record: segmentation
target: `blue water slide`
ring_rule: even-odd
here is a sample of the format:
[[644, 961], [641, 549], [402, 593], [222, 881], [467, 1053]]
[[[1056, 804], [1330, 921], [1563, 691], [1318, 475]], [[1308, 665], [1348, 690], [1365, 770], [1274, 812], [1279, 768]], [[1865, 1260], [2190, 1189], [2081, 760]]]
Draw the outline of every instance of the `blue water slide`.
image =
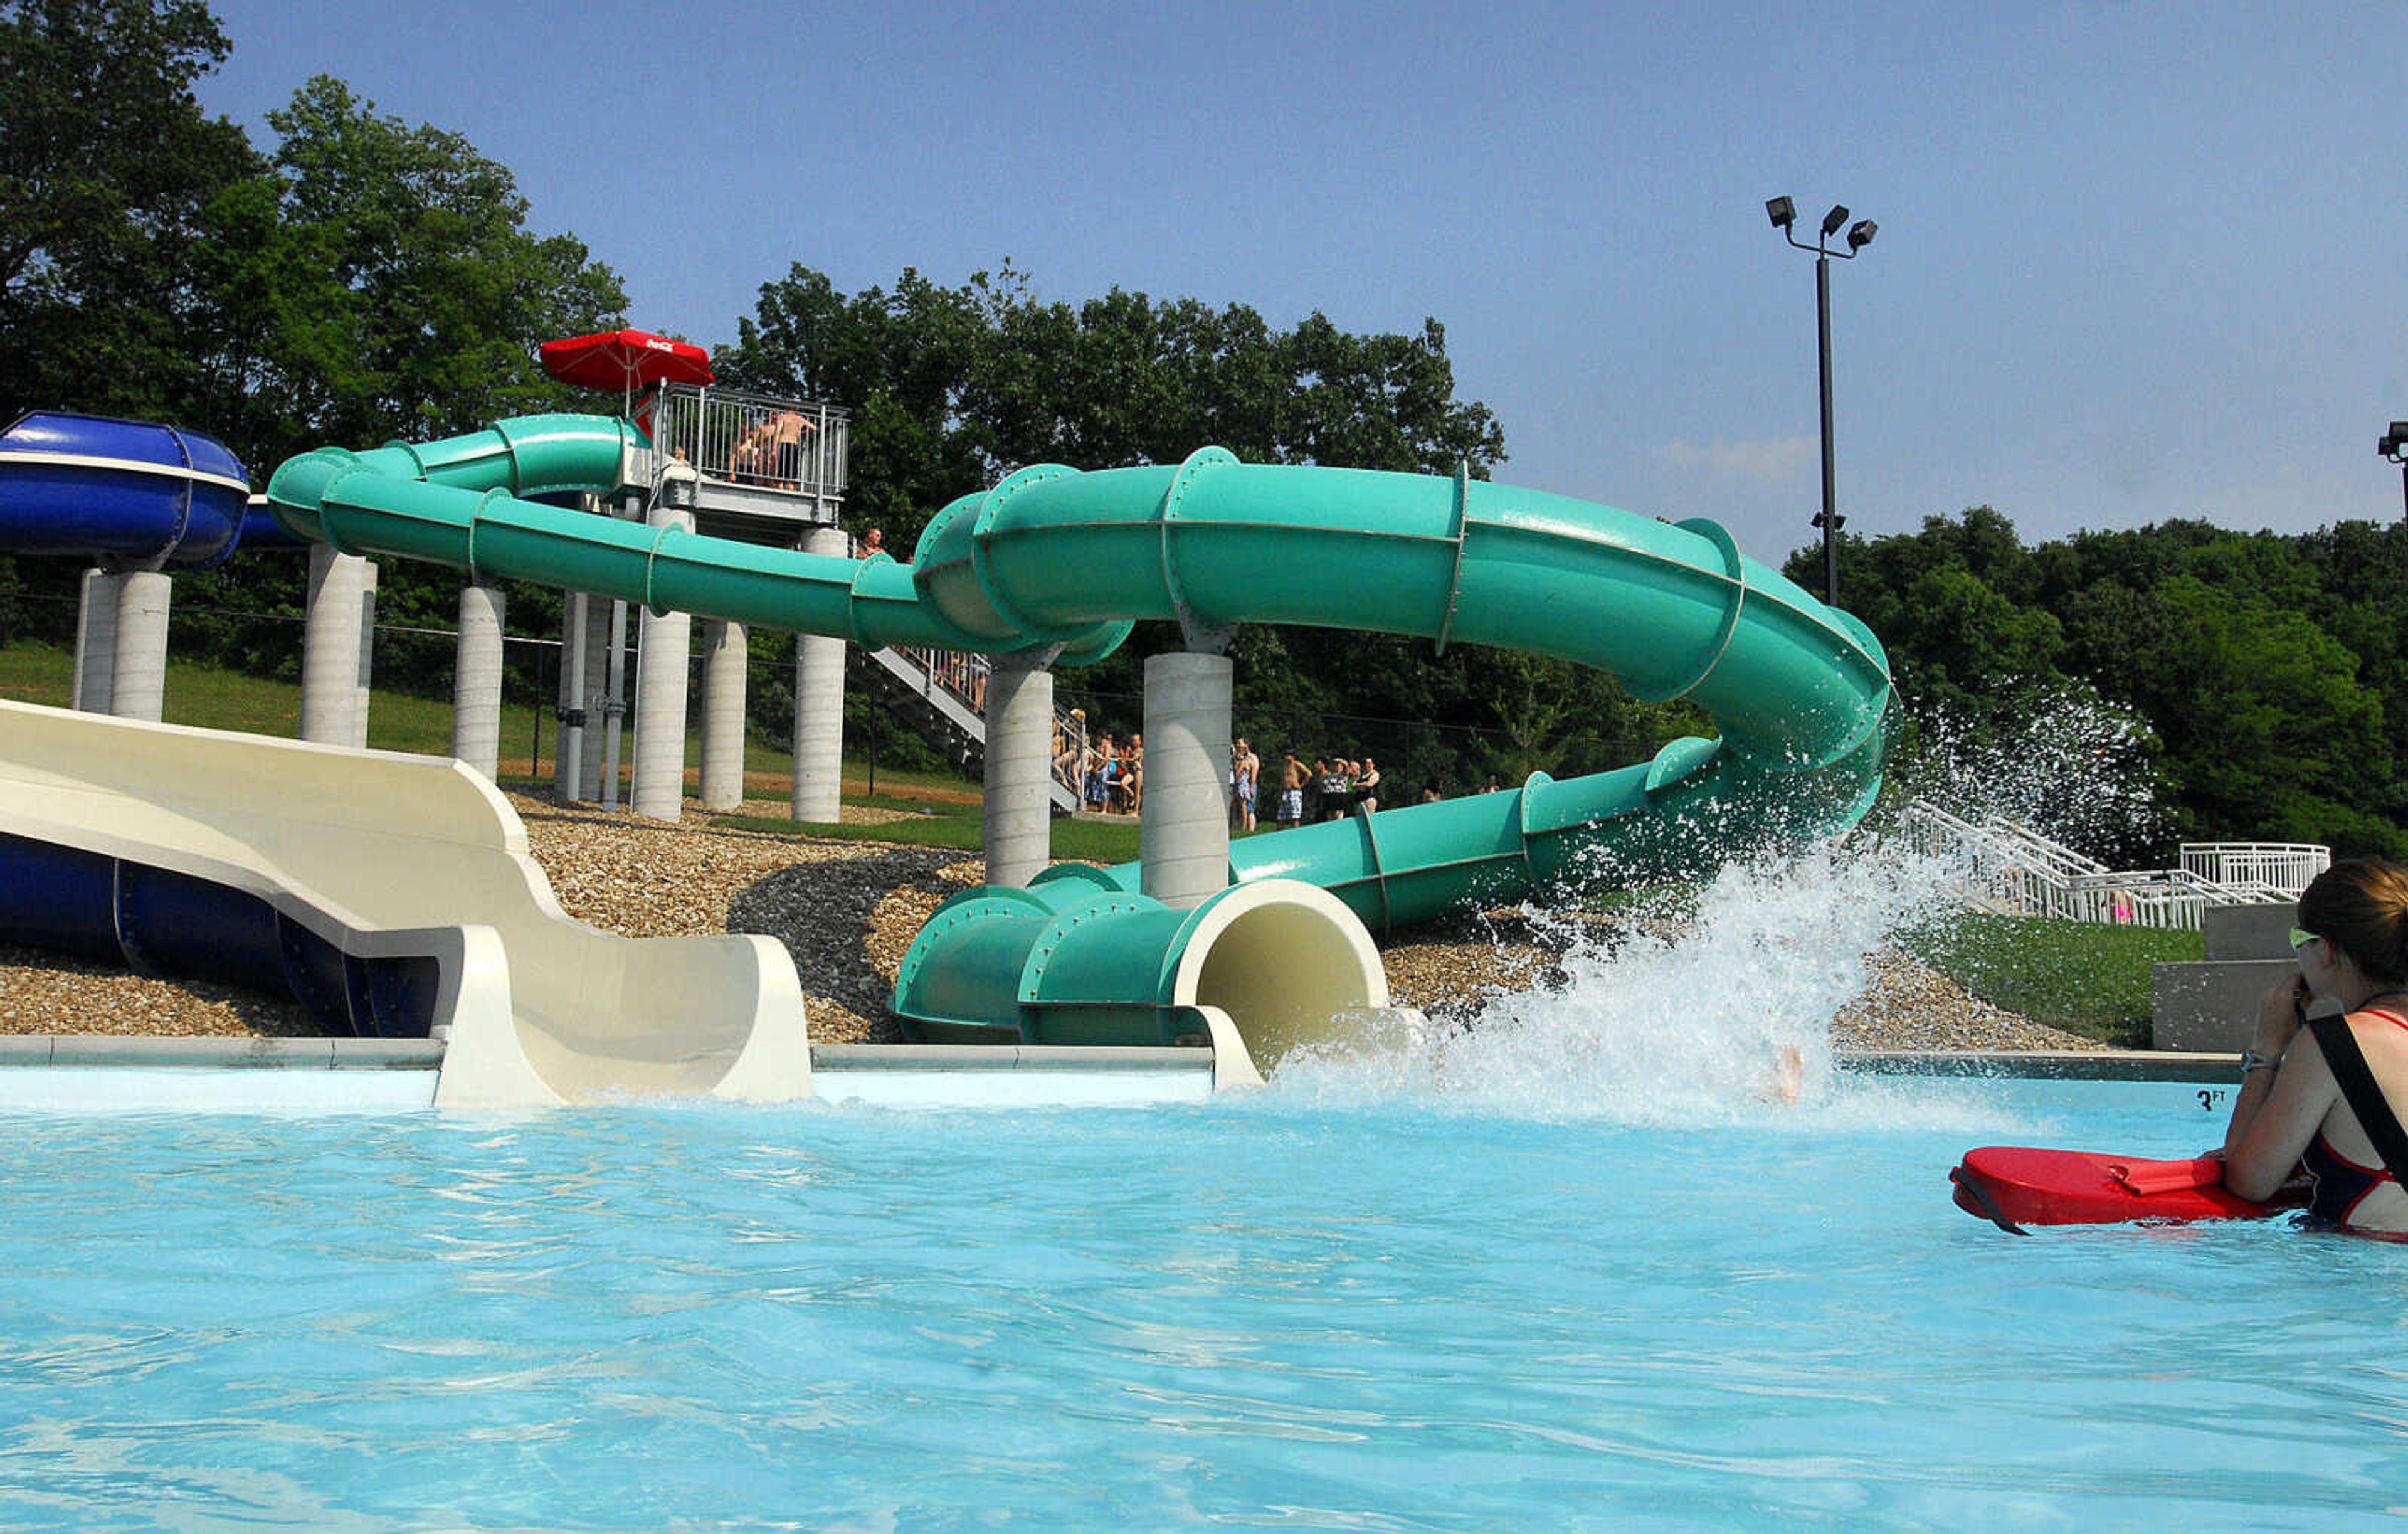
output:
[[441, 975], [433, 960], [417, 956], [365, 957], [350, 954], [248, 891], [179, 871], [24, 837], [0, 834], [0, 939], [122, 966], [138, 974], [210, 981], [298, 1000], [327, 1035], [424, 1039], [430, 1032]]
[[252, 508], [245, 467], [231, 451], [210, 437], [162, 424], [64, 412], [37, 411], [24, 414], [0, 435], [0, 552], [82, 559], [117, 571], [204, 568], [221, 564], [239, 548], [299, 548], [263, 506]]
[[[298, 999], [329, 1033], [424, 1037], [433, 1002], [428, 975], [394, 961], [352, 959], [247, 893], [168, 870], [13, 837], [0, 837], [0, 939], [122, 965], [139, 973], [215, 980]], [[238, 550], [296, 550], [306, 546], [251, 497], [244, 465], [213, 437], [167, 425], [66, 412], [38, 411], [22, 415], [0, 436], [0, 553], [82, 560], [114, 571], [195, 569], [220, 566]]]

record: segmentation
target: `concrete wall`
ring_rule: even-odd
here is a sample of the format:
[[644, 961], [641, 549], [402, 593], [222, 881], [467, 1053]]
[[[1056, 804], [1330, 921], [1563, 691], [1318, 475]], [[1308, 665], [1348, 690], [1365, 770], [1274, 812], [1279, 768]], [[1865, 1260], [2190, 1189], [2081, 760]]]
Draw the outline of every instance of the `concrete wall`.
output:
[[2252, 1041], [2260, 998], [2276, 982], [2299, 972], [2286, 936], [2297, 919], [2295, 904], [2269, 904], [2209, 909], [2202, 917], [2205, 962], [2153, 965], [2153, 1045], [2159, 1050], [2237, 1051]]

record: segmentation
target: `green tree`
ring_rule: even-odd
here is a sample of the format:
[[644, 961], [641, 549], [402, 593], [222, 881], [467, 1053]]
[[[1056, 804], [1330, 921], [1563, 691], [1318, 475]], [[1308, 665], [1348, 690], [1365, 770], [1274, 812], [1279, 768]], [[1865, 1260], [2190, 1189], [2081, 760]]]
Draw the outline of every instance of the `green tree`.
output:
[[201, 111], [192, 87], [226, 59], [230, 46], [219, 22], [201, 0], [112, 4], [103, 0], [0, 0], [0, 336], [7, 339], [11, 365], [0, 378], [0, 421], [38, 405], [191, 419], [206, 395], [190, 343], [194, 295], [193, 265], [211, 200], [255, 170], [257, 160], [238, 126]]
[[836, 400], [856, 409], [850, 497], [853, 517], [885, 526], [891, 546], [905, 547], [933, 510], [1025, 464], [1062, 461], [1085, 469], [1176, 461], [1198, 447], [1220, 444], [1248, 460], [1442, 472], [1467, 462], [1482, 477], [1504, 456], [1502, 428], [1484, 404], [1457, 400], [1442, 327], [1429, 320], [1417, 337], [1350, 335], [1316, 313], [1289, 332], [1275, 331], [1245, 305], [1216, 309], [1192, 299], [1162, 300], [1118, 289], [1077, 306], [1037, 299], [1027, 276], [1009, 265], [948, 289], [908, 268], [893, 288], [841, 294], [824, 275], [799, 265], [768, 285], [718, 362], [729, 380], [769, 391]]
[[[2040, 562], [2021, 544], [2009, 520], [1988, 507], [1973, 507], [1955, 518], [1927, 517], [1919, 532], [1847, 544], [1842, 550], [1843, 604], [1873, 630], [1887, 652], [1901, 697], [1917, 715], [1948, 714], [1953, 728], [1985, 735], [2008, 726], [2030, 694], [2062, 686], [2065, 640], [2057, 618], [2035, 604], [2042, 580]], [[1819, 588], [1819, 549], [1794, 552], [1784, 573], [1813, 589]]]
[[275, 460], [310, 445], [434, 437], [578, 399], [542, 374], [534, 351], [539, 340], [623, 323], [626, 297], [619, 279], [571, 235], [539, 236], [526, 227], [527, 205], [509, 172], [455, 133], [380, 114], [337, 79], [317, 76], [268, 120], [280, 137], [269, 170], [215, 200], [210, 216], [223, 234], [211, 286], [219, 303], [211, 370], [222, 387], [250, 409], [246, 424], [263, 456]]
[[2300, 611], [2185, 575], [2173, 576], [2118, 609], [2129, 624], [2119, 653], [2098, 658], [2100, 685], [2131, 700], [2153, 723], [2168, 747], [2168, 767], [2182, 810], [2181, 830], [2192, 839], [2321, 840], [2365, 845], [2367, 810], [2380, 800], [2393, 770], [2379, 698], [2358, 681], [2356, 657]]

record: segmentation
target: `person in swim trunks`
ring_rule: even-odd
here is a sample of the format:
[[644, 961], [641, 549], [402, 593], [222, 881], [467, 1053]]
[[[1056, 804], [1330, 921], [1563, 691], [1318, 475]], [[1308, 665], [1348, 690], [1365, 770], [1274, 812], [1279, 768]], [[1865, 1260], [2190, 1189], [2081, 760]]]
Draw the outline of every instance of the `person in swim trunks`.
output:
[[1280, 794], [1275, 806], [1275, 821], [1282, 829], [1295, 828], [1302, 823], [1304, 810], [1303, 788], [1306, 779], [1305, 767], [1291, 751], [1283, 753]]
[[2311, 883], [2299, 900], [2299, 925], [2290, 932], [2300, 973], [2271, 989], [2261, 1000], [2254, 1044], [2243, 1055], [2243, 1080], [2225, 1139], [2224, 1185], [2244, 1197], [2269, 1199], [2300, 1167], [2316, 1180], [2308, 1212], [2312, 1223], [2365, 1233], [2408, 1237], [2408, 1198], [2346, 1099], [2315, 1032], [2301, 1025], [2310, 999], [2336, 1001], [2345, 1013], [2345, 1025], [2395, 1116], [2408, 1100], [2408, 869], [2378, 858], [2338, 862]]
[[1246, 740], [1241, 738], [1233, 742], [1231, 753], [1230, 784], [1230, 818], [1232, 832], [1251, 835], [1256, 828], [1256, 804], [1260, 761]]

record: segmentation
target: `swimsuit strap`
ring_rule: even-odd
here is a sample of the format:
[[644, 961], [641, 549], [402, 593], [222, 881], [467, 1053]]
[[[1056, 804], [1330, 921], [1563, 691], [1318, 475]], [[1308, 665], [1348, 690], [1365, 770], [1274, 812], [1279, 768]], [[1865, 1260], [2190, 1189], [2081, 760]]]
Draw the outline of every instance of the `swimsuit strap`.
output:
[[2408, 1139], [2379, 1084], [2375, 1082], [2344, 1017], [2326, 1016], [2310, 1020], [2309, 1026], [2353, 1113], [2395, 1182], [2408, 1186], [2402, 1168], [2408, 1168]]

